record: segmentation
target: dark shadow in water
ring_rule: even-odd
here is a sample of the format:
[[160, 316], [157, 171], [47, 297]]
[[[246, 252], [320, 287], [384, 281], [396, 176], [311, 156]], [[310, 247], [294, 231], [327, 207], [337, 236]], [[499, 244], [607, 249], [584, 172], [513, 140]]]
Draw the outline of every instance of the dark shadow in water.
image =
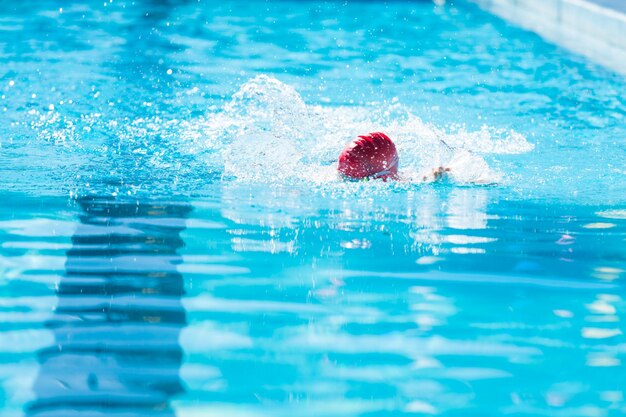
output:
[[176, 251], [184, 245], [180, 235], [191, 208], [187, 205], [144, 203], [89, 197], [79, 202], [83, 212], [72, 240], [73, 246], [67, 253], [66, 271], [58, 286], [58, 304], [53, 317], [45, 324], [54, 332], [55, 344], [39, 352], [40, 371], [34, 386], [35, 399], [26, 409], [27, 416], [139, 416], [175, 416], [169, 405], [169, 398], [183, 390], [179, 375], [182, 353], [178, 340], [180, 331], [186, 325], [186, 315], [180, 300], [184, 290], [182, 277], [176, 267], [183, 261]]

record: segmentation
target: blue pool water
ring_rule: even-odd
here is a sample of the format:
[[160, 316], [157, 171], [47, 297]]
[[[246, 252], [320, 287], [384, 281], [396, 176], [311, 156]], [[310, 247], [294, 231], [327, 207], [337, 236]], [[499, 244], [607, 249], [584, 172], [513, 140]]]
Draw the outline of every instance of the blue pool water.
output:
[[[620, 416], [626, 414], [626, 295], [626, 80], [462, 2], [437, 5], [430, 2], [163, 1], [103, 1], [0, 3], [0, 399], [0, 416], [380, 416], [413, 415], [476, 416]], [[398, 144], [403, 182], [344, 183], [337, 179], [333, 165], [340, 150], [355, 135], [377, 130], [386, 131]], [[439, 164], [452, 167], [451, 177], [439, 184], [424, 183], [421, 178]]]

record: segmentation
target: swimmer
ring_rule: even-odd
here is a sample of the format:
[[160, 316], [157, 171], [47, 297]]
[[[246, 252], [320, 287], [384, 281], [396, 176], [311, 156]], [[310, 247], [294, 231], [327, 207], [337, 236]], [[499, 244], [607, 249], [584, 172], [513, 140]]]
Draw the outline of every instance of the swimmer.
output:
[[[399, 157], [394, 143], [388, 136], [381, 132], [376, 132], [365, 135], [359, 136], [347, 145], [340, 155], [338, 161], [338, 170], [343, 179], [351, 180], [381, 179], [384, 181], [401, 179], [398, 175]], [[442, 179], [446, 174], [450, 172], [450, 168], [440, 167], [432, 170], [432, 173], [423, 177], [423, 181], [436, 181]]]

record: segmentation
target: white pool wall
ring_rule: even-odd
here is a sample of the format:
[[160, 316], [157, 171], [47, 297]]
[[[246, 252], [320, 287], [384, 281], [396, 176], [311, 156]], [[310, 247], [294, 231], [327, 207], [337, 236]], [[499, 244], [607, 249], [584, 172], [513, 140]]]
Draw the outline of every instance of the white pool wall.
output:
[[471, 0], [482, 8], [518, 26], [536, 33], [545, 39], [586, 57], [593, 61], [619, 73], [626, 75], [626, 0]]

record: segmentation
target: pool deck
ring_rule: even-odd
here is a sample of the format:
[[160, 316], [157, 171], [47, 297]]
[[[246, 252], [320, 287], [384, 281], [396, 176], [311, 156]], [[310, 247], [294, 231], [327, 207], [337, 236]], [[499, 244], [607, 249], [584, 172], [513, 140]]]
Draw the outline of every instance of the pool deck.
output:
[[516, 25], [537, 33], [545, 39], [586, 57], [616, 72], [626, 75], [626, 0], [471, 0], [482, 8]]

